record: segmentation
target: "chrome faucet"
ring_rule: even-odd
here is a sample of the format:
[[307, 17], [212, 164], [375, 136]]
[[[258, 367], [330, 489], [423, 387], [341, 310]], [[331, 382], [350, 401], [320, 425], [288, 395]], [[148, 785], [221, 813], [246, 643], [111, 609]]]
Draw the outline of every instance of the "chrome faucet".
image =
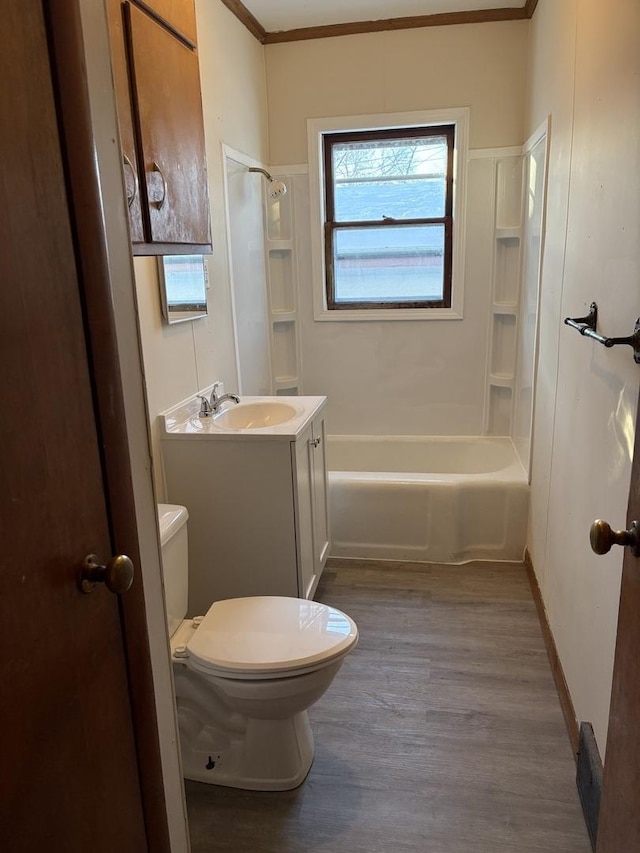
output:
[[241, 401], [238, 395], [231, 393], [226, 393], [218, 397], [218, 391], [219, 383], [214, 383], [208, 403], [210, 411], [209, 411], [208, 415], [212, 415], [218, 413], [222, 404], [229, 401], [237, 404]]
[[218, 413], [223, 403], [230, 401], [235, 403], [239, 403], [240, 399], [238, 395], [230, 393], [218, 396], [219, 383], [215, 383], [212, 389], [211, 394], [209, 399], [202, 395], [196, 395], [201, 402], [199, 414], [200, 418], [210, 417]]

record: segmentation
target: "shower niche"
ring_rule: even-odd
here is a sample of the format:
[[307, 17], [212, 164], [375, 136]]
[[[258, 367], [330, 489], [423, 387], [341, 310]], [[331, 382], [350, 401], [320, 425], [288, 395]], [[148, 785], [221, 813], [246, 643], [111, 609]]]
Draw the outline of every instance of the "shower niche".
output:
[[497, 158], [495, 166], [496, 193], [494, 235], [494, 265], [491, 318], [489, 345], [490, 349], [485, 431], [491, 435], [511, 435], [517, 350], [518, 310], [520, 282], [522, 199], [522, 155]]
[[276, 395], [296, 395], [302, 393], [301, 382], [299, 328], [296, 261], [292, 228], [295, 215], [295, 192], [291, 176], [281, 176], [287, 186], [286, 194], [272, 199], [265, 193], [266, 244], [268, 301], [269, 306], [273, 380], [273, 388]]
[[546, 173], [548, 129], [546, 121], [524, 145], [521, 152], [495, 158], [495, 195], [494, 248], [487, 387], [485, 411], [485, 434], [511, 437], [526, 471], [530, 469], [530, 462], [537, 341], [537, 326], [546, 198]]

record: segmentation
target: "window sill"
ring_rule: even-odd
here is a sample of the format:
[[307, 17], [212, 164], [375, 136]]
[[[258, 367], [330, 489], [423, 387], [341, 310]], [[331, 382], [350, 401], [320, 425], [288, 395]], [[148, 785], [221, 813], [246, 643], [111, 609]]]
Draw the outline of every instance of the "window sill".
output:
[[352, 322], [385, 321], [463, 320], [462, 311], [455, 307], [449, 308], [435, 308], [379, 309], [329, 310], [325, 308], [321, 310], [316, 310], [314, 314], [314, 320], [322, 322], [337, 322], [348, 321]]

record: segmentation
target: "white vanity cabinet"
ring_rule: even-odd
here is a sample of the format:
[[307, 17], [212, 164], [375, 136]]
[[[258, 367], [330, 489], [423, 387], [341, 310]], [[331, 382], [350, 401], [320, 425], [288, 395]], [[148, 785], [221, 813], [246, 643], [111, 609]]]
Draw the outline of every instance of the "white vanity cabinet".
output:
[[189, 615], [203, 614], [214, 600], [251, 595], [277, 595], [312, 598], [330, 550], [328, 520], [324, 398], [277, 398], [293, 400], [302, 414], [293, 424], [267, 429], [224, 430], [215, 428], [215, 419], [201, 419], [192, 415], [183, 424], [164, 415], [162, 445], [168, 502], [186, 506], [189, 513]]

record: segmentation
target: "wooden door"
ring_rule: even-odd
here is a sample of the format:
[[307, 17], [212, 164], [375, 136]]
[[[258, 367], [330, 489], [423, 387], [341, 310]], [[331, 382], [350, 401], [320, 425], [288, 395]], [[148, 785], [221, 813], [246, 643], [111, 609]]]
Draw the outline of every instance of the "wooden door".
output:
[[210, 241], [208, 190], [206, 176], [206, 160], [197, 54], [147, 14], [131, 4], [125, 6], [127, 14], [129, 50], [129, 68], [132, 78], [139, 145], [139, 162], [143, 163], [142, 195], [147, 197], [147, 204], [143, 206], [150, 241], [155, 244], [182, 244], [206, 246]]
[[[598, 853], [632, 853], [640, 850], [640, 558], [634, 557], [631, 549], [625, 548], [610, 715], [605, 763], [602, 802], [599, 820], [597, 848]], [[627, 517], [627, 529], [633, 520], [640, 520], [640, 403], [639, 399], [634, 454]]]
[[143, 811], [118, 598], [102, 587], [86, 596], [77, 587], [78, 564], [87, 553], [111, 556], [110, 521], [106, 501], [92, 379], [60, 141], [44, 11], [41, 3], [9, 0], [3, 4], [3, 26], [0, 38], [2, 180], [0, 186], [3, 247], [0, 257], [0, 403], [0, 515], [2, 530], [0, 560], [0, 615], [2, 635], [0, 666], [2, 721], [0, 732], [0, 848], [15, 853], [45, 850], [49, 853], [140, 853], [148, 849]]

